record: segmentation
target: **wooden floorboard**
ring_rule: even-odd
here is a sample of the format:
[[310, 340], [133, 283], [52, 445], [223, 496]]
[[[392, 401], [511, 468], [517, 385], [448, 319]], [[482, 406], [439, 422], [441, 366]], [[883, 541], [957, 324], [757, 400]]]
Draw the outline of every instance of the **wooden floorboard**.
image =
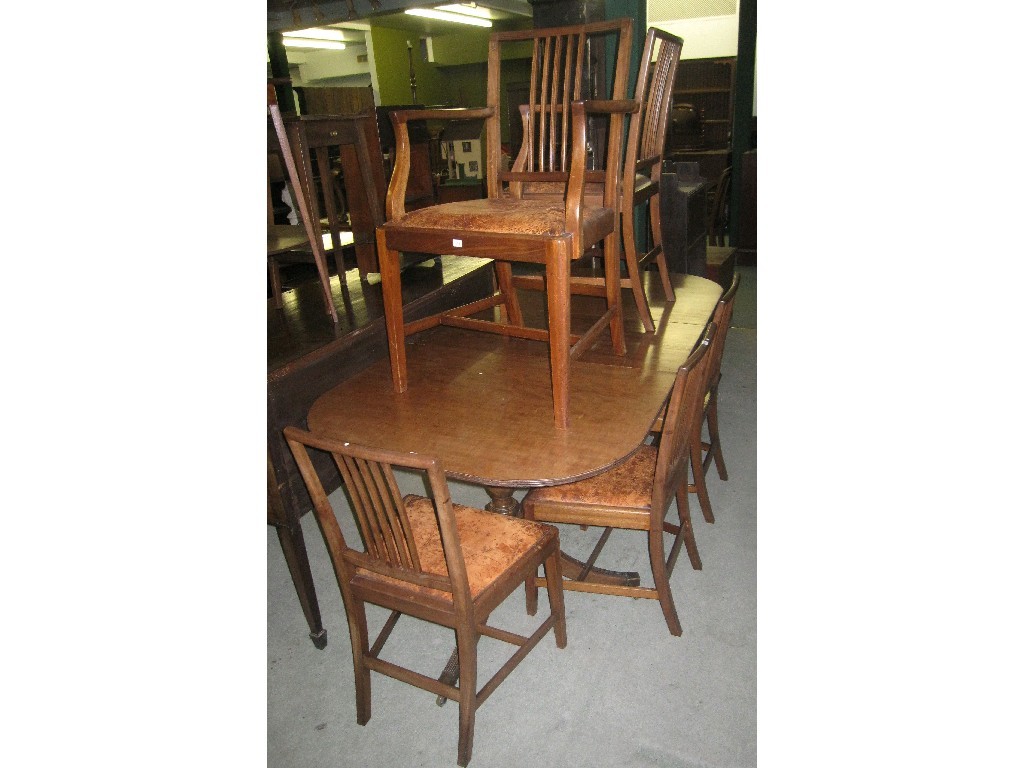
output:
[[[339, 323], [335, 327], [326, 311], [315, 272], [303, 274], [299, 270], [299, 278], [283, 292], [283, 309], [275, 309], [272, 298], [267, 301], [268, 332], [267, 349], [268, 373], [277, 371], [346, 337], [383, 320], [383, 302], [378, 274], [371, 274], [368, 280], [360, 280], [358, 271], [346, 270], [344, 282], [335, 275], [331, 276], [332, 296], [338, 313]], [[445, 288], [475, 270], [489, 267], [487, 261], [467, 257], [445, 256], [421, 262], [405, 268], [402, 274], [404, 304], [408, 305]]]

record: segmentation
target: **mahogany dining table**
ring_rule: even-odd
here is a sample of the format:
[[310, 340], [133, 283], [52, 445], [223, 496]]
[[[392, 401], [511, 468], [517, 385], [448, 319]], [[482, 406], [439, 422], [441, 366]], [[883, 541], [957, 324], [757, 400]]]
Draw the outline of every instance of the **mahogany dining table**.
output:
[[[609, 339], [599, 343], [570, 363], [570, 426], [558, 429], [551, 419], [552, 403], [548, 354], [544, 343], [439, 326], [407, 339], [408, 390], [394, 393], [388, 359], [379, 361], [321, 395], [308, 411], [307, 426], [315, 433], [373, 447], [426, 454], [439, 459], [448, 478], [483, 486], [491, 499], [488, 510], [517, 515], [516, 489], [565, 483], [593, 476], [625, 460], [644, 442], [667, 399], [678, 368], [696, 344], [722, 293], [720, 284], [697, 276], [674, 274], [676, 302], [651, 301], [657, 332], [645, 333], [632, 302], [624, 302], [627, 355], [614, 355]], [[599, 298], [573, 295], [573, 315], [581, 324], [603, 309]], [[542, 292], [522, 291], [521, 300], [525, 318], [543, 317]], [[636, 583], [639, 576], [594, 571], [592, 579]], [[577, 561], [567, 556], [566, 576], [572, 577]]]

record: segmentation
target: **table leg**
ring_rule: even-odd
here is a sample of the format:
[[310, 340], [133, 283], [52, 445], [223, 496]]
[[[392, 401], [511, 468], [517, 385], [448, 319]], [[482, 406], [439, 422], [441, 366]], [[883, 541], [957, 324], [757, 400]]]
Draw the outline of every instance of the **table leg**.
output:
[[325, 648], [327, 643], [326, 631], [323, 626], [307, 553], [300, 525], [296, 519], [294, 526], [275, 525], [285, 559], [310, 630], [309, 636], [316, 648], [321, 649]]
[[515, 489], [507, 487], [496, 487], [486, 486], [485, 491], [492, 500], [485, 506], [485, 510], [515, 517], [522, 517], [522, 512], [518, 501], [514, 498], [513, 494]]

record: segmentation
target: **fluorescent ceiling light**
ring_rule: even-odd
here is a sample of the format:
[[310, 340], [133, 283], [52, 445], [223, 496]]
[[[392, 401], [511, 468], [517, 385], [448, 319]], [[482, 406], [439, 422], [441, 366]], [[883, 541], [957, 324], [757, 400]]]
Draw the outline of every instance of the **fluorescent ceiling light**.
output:
[[406, 14], [436, 19], [439, 20], [488, 28], [492, 26], [492, 22], [489, 20], [466, 15], [459, 13], [455, 13], [432, 9], [411, 8], [405, 11]]
[[343, 42], [345, 38], [342, 30], [336, 29], [314, 28], [291, 31], [282, 33], [284, 38], [294, 38], [313, 39]]
[[314, 48], [323, 49], [345, 50], [346, 46], [345, 43], [328, 40], [310, 39], [287, 37], [283, 37], [283, 44], [287, 47]]
[[456, 4], [436, 6], [436, 10], [460, 14], [485, 19], [493, 19], [491, 9], [478, 6], [474, 3]]

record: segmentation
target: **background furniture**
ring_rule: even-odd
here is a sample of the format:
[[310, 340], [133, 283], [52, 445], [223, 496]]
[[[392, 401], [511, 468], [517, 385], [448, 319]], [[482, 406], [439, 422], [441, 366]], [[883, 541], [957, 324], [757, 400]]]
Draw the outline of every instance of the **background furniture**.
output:
[[[453, 505], [441, 464], [426, 456], [361, 447], [346, 441], [325, 439], [289, 426], [284, 433], [311, 496], [343, 598], [351, 639], [356, 691], [356, 721], [364, 726], [371, 717], [371, 670], [460, 702], [458, 764], [465, 767], [471, 759], [476, 710], [552, 627], [559, 649], [567, 645], [565, 613], [561, 584], [557, 528]], [[457, 687], [379, 657], [391, 633], [403, 613], [453, 629], [456, 635], [459, 672]], [[549, 591], [550, 614], [529, 637], [488, 626], [489, 614], [542, 566], [552, 585]], [[334, 510], [309, 456], [309, 447], [330, 453], [343, 478], [365, 550], [352, 548], [346, 542]], [[477, 646], [482, 635], [519, 647], [478, 692], [477, 687]], [[395, 466], [425, 473], [432, 498], [400, 494], [393, 472]], [[390, 616], [371, 648], [365, 606], [366, 602], [392, 610]], [[529, 613], [536, 614], [536, 599]]]
[[[527, 578], [526, 596], [528, 612], [535, 613], [538, 586], [632, 597], [658, 599], [671, 634], [678, 636], [682, 633], [669, 582], [681, 546], [684, 542], [694, 571], [702, 568], [693, 534], [688, 505], [688, 463], [695, 432], [699, 427], [703, 398], [707, 381], [709, 346], [715, 334], [715, 324], [711, 322], [701, 341], [677, 371], [668, 404], [658, 447], [643, 444], [623, 462], [600, 474], [577, 482], [533, 489], [524, 498], [522, 506], [525, 519], [564, 524], [601, 526], [605, 529], [581, 572], [561, 585], [553, 585], [550, 579]], [[613, 529], [645, 531], [655, 587], [590, 582], [587, 578]], [[674, 497], [676, 501], [679, 524], [667, 523], [665, 517]], [[673, 535], [674, 539], [666, 561], [664, 542], [664, 533]]]
[[[635, 110], [635, 102], [624, 100], [632, 27], [630, 18], [552, 29], [493, 33], [489, 42], [487, 106], [482, 109], [401, 111], [392, 113], [398, 142], [395, 169], [387, 195], [387, 223], [378, 230], [378, 246], [395, 392], [408, 389], [405, 336], [442, 324], [548, 343], [553, 419], [561, 429], [568, 425], [569, 361], [595, 342], [600, 332], [609, 327], [616, 353], [625, 353], [620, 291], [618, 254], [623, 114]], [[484, 119], [486, 124], [488, 198], [405, 211], [404, 200], [410, 165], [408, 126], [409, 119]], [[493, 259], [498, 289], [489, 300], [442, 313], [418, 323], [408, 323], [403, 316], [398, 259], [402, 250], [457, 254]], [[533, 53], [526, 137], [510, 172], [501, 169], [501, 64], [509, 50], [527, 46]], [[579, 337], [571, 335], [568, 269], [589, 247], [604, 240], [607, 311]], [[548, 311], [546, 327], [525, 328], [512, 281], [511, 262], [544, 264]], [[610, 45], [617, 51], [608, 100], [581, 101], [600, 73], [589, 70], [590, 51]], [[607, 133], [588, 137], [603, 149], [594, 156], [606, 159], [601, 169], [587, 170], [588, 118], [592, 115], [607, 115]], [[532, 182], [556, 183], [566, 188], [565, 201], [525, 198], [522, 187]], [[583, 193], [587, 181], [603, 184], [602, 205], [594, 206]], [[500, 306], [501, 317], [471, 317]]]
[[[268, 131], [268, 262], [275, 304], [279, 309], [281, 305], [281, 283], [277, 260], [279, 255], [302, 246], [308, 246], [316, 266], [327, 313], [336, 325], [338, 318], [332, 296], [329, 276], [319, 228], [319, 219], [309, 195], [310, 186], [303, 183], [302, 176], [308, 172], [308, 162], [304, 163], [300, 153], [292, 147], [293, 140], [285, 127], [273, 84], [267, 84], [269, 124]], [[282, 165], [287, 169], [287, 177], [294, 191], [293, 200], [298, 209], [297, 215], [300, 222], [299, 226], [273, 225], [274, 209], [271, 193], [270, 175], [272, 165], [269, 158], [274, 155], [279, 156]]]
[[661, 217], [663, 240], [669, 271], [706, 277], [708, 193], [706, 180], [700, 175], [699, 166], [696, 162], [684, 162], [664, 161], [662, 175]]
[[[359, 272], [362, 277], [376, 270], [376, 259], [373, 250], [374, 230], [383, 220], [383, 201], [379, 196], [383, 171], [371, 151], [368, 135], [373, 133], [373, 125], [367, 116], [303, 115], [286, 117], [285, 124], [301, 171], [300, 176], [313, 210], [314, 220], [322, 220], [321, 203], [325, 209], [327, 229], [330, 233], [339, 277], [344, 272], [340, 231], [352, 230]], [[335, 191], [335, 165], [339, 166], [348, 212], [339, 208]]]
[[728, 204], [731, 197], [731, 167], [727, 167], [720, 175], [715, 187], [714, 199], [708, 215], [708, 242], [706, 260], [706, 276], [726, 288], [732, 283], [736, 260], [736, 248], [728, 245], [727, 231], [729, 222]]
[[731, 164], [732, 133], [736, 61], [735, 57], [682, 60], [679, 64], [673, 91], [674, 113], [669, 133], [667, 155], [671, 160], [697, 162], [702, 176], [709, 181], [709, 196], [714, 194], [713, 186], [724, 169]]
[[757, 196], [757, 155], [756, 148], [743, 153], [741, 162], [742, 170], [741, 182], [740, 233], [735, 242], [738, 252], [738, 258], [742, 258], [744, 264], [752, 264], [756, 263], [757, 237], [757, 208], [756, 204]]

